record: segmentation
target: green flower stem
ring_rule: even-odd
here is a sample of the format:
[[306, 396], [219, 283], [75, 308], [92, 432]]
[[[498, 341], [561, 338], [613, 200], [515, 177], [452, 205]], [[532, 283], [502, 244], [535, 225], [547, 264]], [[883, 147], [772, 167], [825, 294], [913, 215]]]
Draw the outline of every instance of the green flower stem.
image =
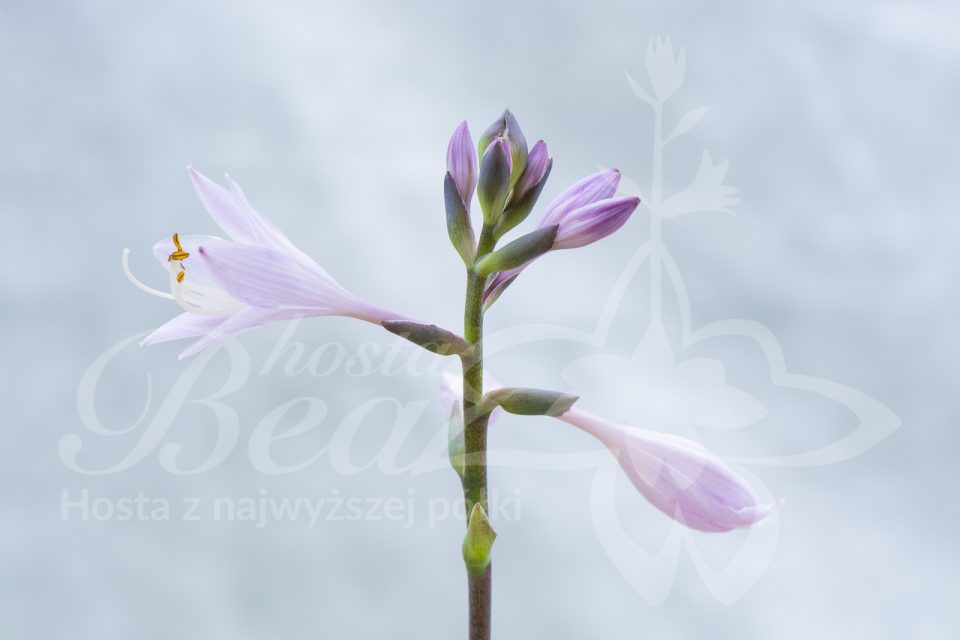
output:
[[[461, 356], [463, 371], [463, 404], [465, 453], [463, 483], [465, 513], [470, 514], [474, 505], [478, 503], [487, 511], [487, 482], [486, 449], [487, 428], [489, 413], [478, 411], [483, 395], [483, 292], [487, 281], [472, 269], [468, 271], [464, 319], [464, 337], [470, 346]], [[491, 600], [491, 566], [481, 574], [468, 573], [469, 607], [469, 640], [490, 640]], [[492, 251], [496, 242], [493, 232], [494, 225], [484, 224], [478, 243], [477, 259]]]

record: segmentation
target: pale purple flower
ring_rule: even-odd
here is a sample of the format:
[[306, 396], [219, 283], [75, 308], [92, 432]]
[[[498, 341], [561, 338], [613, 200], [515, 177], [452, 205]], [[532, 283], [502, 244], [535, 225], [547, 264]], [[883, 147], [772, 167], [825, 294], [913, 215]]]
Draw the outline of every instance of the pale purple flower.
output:
[[[572, 185], [556, 197], [547, 207], [538, 228], [554, 225], [559, 225], [552, 250], [558, 250], [582, 247], [597, 241], [613, 233], [624, 225], [639, 204], [639, 198], [631, 196], [625, 197], [613, 197], [620, 182], [620, 172], [615, 169], [607, 169], [589, 176]], [[519, 274], [529, 263], [508, 271], [498, 273], [487, 287], [484, 296], [487, 304], [491, 304], [496, 298]]]
[[466, 120], [458, 126], [450, 140], [446, 155], [447, 169], [453, 179], [468, 211], [477, 185], [478, 176], [476, 152]]
[[403, 316], [370, 304], [346, 290], [313, 260], [295, 246], [283, 232], [252, 208], [237, 184], [227, 177], [228, 190], [191, 168], [189, 172], [202, 203], [230, 240], [200, 235], [179, 236], [158, 242], [152, 251], [169, 273], [170, 293], [157, 291], [143, 284], [132, 275], [127, 264], [128, 249], [124, 251], [123, 267], [128, 278], [138, 287], [154, 295], [176, 301], [184, 311], [146, 337], [141, 344], [149, 345], [187, 337], [202, 336], [179, 355], [182, 359], [243, 330], [277, 320], [316, 316], [347, 316], [378, 324], [386, 320], [406, 320]]
[[709, 532], [719, 532], [748, 527], [760, 521], [770, 513], [773, 505], [762, 504], [750, 485], [714, 455], [695, 442], [681, 437], [620, 425], [572, 408], [559, 418], [598, 438], [615, 456], [636, 489], [660, 511], [691, 528]]

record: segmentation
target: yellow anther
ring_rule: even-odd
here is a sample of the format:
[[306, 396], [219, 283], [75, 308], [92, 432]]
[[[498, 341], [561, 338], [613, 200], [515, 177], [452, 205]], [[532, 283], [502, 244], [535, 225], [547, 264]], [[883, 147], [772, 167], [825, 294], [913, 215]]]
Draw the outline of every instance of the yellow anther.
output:
[[185, 277], [185, 271], [182, 271], [177, 274], [176, 279], [178, 283], [182, 283]]
[[[179, 239], [178, 233], [174, 233], [172, 240], [177, 250], [168, 256], [168, 261], [181, 261], [189, 257], [190, 253], [184, 251]], [[178, 275], [178, 281], [182, 281], [182, 273]]]

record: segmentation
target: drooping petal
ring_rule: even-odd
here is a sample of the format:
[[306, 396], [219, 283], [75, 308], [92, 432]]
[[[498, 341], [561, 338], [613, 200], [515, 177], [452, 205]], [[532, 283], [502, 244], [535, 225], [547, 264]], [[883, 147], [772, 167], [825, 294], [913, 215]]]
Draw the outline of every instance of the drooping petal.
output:
[[223, 340], [233, 336], [247, 329], [259, 326], [274, 321], [289, 320], [306, 317], [313, 315], [320, 315], [313, 310], [293, 308], [279, 308], [269, 309], [248, 307], [223, 321], [200, 338], [180, 353], [179, 359], [185, 359]]
[[221, 288], [234, 298], [255, 307], [307, 307], [323, 309], [331, 312], [347, 314], [358, 300], [335, 281], [322, 278], [285, 253], [269, 248], [216, 241], [198, 246], [198, 254], [205, 263], [212, 277]]
[[189, 313], [182, 313], [163, 324], [142, 340], [140, 345], [144, 347], [174, 340], [204, 335], [214, 330], [225, 321], [226, 317], [206, 316]]
[[620, 182], [620, 172], [614, 168], [598, 172], [583, 179], [574, 184], [560, 194], [548, 205], [539, 226], [559, 224], [571, 213], [582, 207], [613, 196]]
[[675, 436], [628, 427], [607, 421], [577, 409], [572, 409], [560, 418], [600, 439], [616, 455], [621, 466], [637, 490], [660, 511], [689, 527], [702, 531], [719, 532], [751, 526], [764, 518], [771, 511], [772, 505], [763, 505], [749, 484], [714, 455], [695, 442]]
[[446, 159], [447, 169], [454, 181], [468, 211], [477, 185], [478, 176], [477, 169], [477, 155], [466, 120], [458, 126], [449, 142]]
[[610, 198], [593, 203], [580, 208], [567, 215], [560, 224], [553, 246], [554, 249], [565, 249], [581, 247], [597, 241], [613, 233], [624, 225], [639, 204], [639, 198], [632, 197]]

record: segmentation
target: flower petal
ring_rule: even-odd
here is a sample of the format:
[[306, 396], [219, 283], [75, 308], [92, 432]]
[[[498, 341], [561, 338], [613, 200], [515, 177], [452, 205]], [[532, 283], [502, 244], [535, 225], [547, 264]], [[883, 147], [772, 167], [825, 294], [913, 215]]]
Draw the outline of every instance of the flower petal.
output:
[[640, 198], [630, 196], [626, 197], [604, 199], [573, 211], [561, 222], [553, 245], [553, 249], [567, 249], [585, 246], [612, 234], [625, 224], [638, 205]]
[[661, 511], [694, 529], [720, 532], [749, 526], [757, 522], [769, 513], [771, 506], [759, 504], [759, 499], [744, 479], [739, 476], [715, 456], [692, 441], [666, 435], [632, 429], [633, 433], [625, 441], [621, 463], [634, 485]]
[[257, 244], [285, 252], [299, 262], [305, 267], [323, 277], [332, 281], [333, 279], [324, 269], [305, 253], [294, 245], [285, 233], [271, 221], [257, 212], [250, 204], [240, 186], [228, 176], [225, 176], [230, 192], [234, 197], [237, 205], [245, 212], [257, 239]]
[[143, 339], [139, 345], [148, 346], [174, 340], [208, 334], [228, 319], [224, 317], [199, 315], [191, 313], [182, 313], [159, 327]]
[[257, 244], [257, 235], [251, 224], [247, 210], [239, 203], [234, 195], [223, 187], [200, 173], [190, 166], [188, 170], [196, 191], [201, 201], [213, 219], [231, 239], [237, 242], [247, 244]]
[[350, 315], [360, 301], [333, 280], [323, 278], [283, 252], [269, 248], [218, 241], [203, 244], [197, 250], [217, 284], [231, 296], [249, 305], [259, 307], [307, 307], [321, 309], [334, 314]]
[[201, 339], [196, 341], [179, 354], [179, 359], [185, 359], [223, 340], [233, 336], [249, 328], [257, 327], [272, 321], [289, 320], [317, 314], [309, 310], [292, 308], [274, 309], [266, 309], [249, 307], [224, 320], [204, 335]]
[[539, 226], [548, 226], [554, 224], [560, 224], [570, 214], [580, 208], [598, 201], [612, 197], [615, 193], [620, 180], [620, 172], [615, 169], [608, 169], [593, 174], [575, 183], [556, 197], [547, 207]]

